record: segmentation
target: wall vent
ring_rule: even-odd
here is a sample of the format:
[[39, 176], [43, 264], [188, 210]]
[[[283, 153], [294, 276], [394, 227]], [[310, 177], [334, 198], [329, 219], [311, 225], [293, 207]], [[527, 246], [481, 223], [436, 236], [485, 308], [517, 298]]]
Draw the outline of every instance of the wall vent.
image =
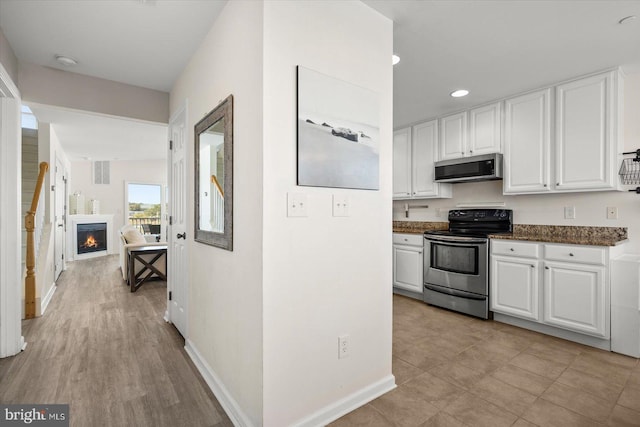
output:
[[94, 179], [94, 184], [110, 184], [110, 161], [94, 161], [93, 165]]

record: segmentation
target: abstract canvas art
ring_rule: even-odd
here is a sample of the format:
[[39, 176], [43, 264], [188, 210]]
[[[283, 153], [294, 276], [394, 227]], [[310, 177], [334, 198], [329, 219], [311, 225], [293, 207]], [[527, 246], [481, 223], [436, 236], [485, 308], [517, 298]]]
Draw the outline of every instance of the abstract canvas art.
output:
[[298, 95], [297, 114], [297, 184], [303, 186], [308, 186], [375, 190], [379, 190], [379, 107], [378, 96], [375, 92], [303, 67], [297, 66]]

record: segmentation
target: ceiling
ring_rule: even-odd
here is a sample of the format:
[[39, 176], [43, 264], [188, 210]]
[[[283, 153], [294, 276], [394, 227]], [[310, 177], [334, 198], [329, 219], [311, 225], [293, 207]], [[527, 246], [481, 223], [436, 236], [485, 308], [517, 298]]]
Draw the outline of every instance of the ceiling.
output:
[[[619, 65], [627, 72], [640, 71], [640, 1], [595, 0], [591, 1], [566, 0], [498, 1], [481, 0], [453, 1], [401, 1], [363, 0], [368, 5], [394, 21], [394, 51], [402, 59], [394, 68], [394, 126], [399, 127], [575, 77]], [[458, 88], [468, 89], [471, 93], [465, 98], [453, 98], [448, 95]], [[618, 24], [619, 19], [631, 15], [639, 17], [622, 25]]]
[[[588, 73], [619, 65], [627, 72], [640, 72], [640, 0], [531, 0], [527, 1], [455, 0], [428, 1], [364, 0], [366, 4], [394, 21], [394, 50], [402, 59], [394, 68], [394, 127], [403, 126]], [[74, 72], [163, 91], [169, 90], [226, 2], [215, 0], [29, 0], [0, 0], [0, 26], [20, 60], [62, 69], [54, 60], [55, 53], [67, 55], [79, 60]], [[157, 125], [64, 110], [34, 107], [37, 118], [53, 124], [64, 148], [74, 157], [119, 158], [142, 155], [165, 155], [164, 147], [166, 128], [160, 132]], [[468, 97], [453, 99], [448, 94], [459, 87], [470, 90]], [[617, 24], [620, 19], [631, 14], [639, 17], [623, 25]], [[143, 136], [145, 125], [149, 135]]]
[[165, 159], [167, 152], [167, 125], [107, 116], [29, 103], [29, 106], [39, 121], [53, 124], [54, 131], [70, 160], [138, 160]]

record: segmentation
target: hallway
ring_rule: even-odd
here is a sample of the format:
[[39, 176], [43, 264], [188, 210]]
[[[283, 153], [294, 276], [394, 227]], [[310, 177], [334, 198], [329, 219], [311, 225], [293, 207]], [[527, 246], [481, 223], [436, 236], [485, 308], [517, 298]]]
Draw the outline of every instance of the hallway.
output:
[[232, 424], [184, 351], [184, 341], [173, 326], [164, 321], [166, 282], [148, 282], [133, 294], [123, 282], [116, 255], [71, 263], [58, 281], [58, 288], [44, 316], [23, 322], [23, 334], [28, 344], [26, 350], [16, 356], [0, 360], [0, 402], [30, 404], [70, 403], [70, 426], [232, 426]]

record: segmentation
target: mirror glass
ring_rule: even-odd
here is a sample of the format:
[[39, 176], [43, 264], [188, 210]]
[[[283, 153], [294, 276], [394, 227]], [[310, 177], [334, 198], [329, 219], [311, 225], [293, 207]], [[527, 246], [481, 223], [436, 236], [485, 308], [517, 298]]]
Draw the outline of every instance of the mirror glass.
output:
[[232, 250], [232, 148], [233, 140], [232, 123], [232, 97], [230, 96], [203, 118], [195, 127], [195, 148], [196, 172], [195, 181], [196, 219], [195, 240], [204, 243]]

